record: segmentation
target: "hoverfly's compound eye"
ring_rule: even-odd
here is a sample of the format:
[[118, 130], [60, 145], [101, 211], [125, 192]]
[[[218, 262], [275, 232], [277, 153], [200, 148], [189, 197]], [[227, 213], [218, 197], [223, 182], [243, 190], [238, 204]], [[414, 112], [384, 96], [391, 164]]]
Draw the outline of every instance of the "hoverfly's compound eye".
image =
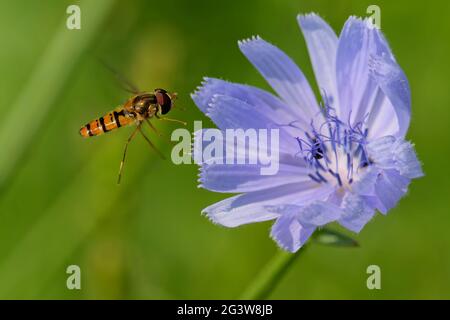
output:
[[157, 101], [158, 104], [161, 108], [161, 114], [167, 114], [170, 110], [172, 105], [172, 101], [170, 97], [165, 90], [161, 89], [157, 89], [155, 90], [155, 94]]

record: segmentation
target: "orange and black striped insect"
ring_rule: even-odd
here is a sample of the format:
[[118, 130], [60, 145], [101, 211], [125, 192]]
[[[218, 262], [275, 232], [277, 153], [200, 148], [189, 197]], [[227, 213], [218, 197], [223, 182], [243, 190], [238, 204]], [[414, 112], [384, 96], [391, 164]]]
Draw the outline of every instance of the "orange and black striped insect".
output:
[[176, 97], [176, 93], [170, 93], [163, 89], [156, 89], [152, 92], [138, 92], [135, 87], [128, 84], [132, 89], [134, 95], [121, 106], [101, 117], [91, 121], [81, 128], [79, 132], [84, 137], [90, 137], [100, 135], [107, 132], [112, 131], [118, 128], [134, 124], [136, 127], [131, 134], [126, 142], [122, 160], [120, 164], [118, 179], [118, 184], [120, 183], [123, 168], [125, 161], [128, 145], [138, 131], [144, 138], [152, 149], [164, 159], [163, 155], [143, 132], [142, 125], [145, 121], [155, 133], [161, 136], [149, 120], [154, 117], [158, 119], [177, 122], [187, 125], [184, 122], [174, 119], [163, 117], [173, 108]]

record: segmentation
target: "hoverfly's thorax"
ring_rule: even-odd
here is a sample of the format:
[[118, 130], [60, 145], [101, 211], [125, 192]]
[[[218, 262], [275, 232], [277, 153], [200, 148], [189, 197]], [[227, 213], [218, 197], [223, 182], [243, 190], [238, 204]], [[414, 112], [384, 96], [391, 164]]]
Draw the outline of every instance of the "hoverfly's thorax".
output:
[[130, 106], [131, 111], [135, 112], [143, 117], [147, 117], [151, 112], [151, 111], [156, 104], [157, 102], [155, 95], [151, 93], [145, 93], [143, 94], [137, 95], [131, 99]]

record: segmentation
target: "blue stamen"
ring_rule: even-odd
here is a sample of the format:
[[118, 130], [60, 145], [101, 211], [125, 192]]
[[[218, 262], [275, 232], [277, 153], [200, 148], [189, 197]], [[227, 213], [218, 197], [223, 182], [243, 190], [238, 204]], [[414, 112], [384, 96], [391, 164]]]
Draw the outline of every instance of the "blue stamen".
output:
[[321, 183], [322, 181], [311, 174], [308, 174], [309, 177], [316, 182]]
[[[339, 170], [340, 166], [338, 161], [346, 161], [345, 167], [346, 173], [345, 175], [348, 183], [352, 183], [355, 166], [357, 170], [364, 168], [371, 164], [368, 158], [366, 149], [368, 130], [365, 126], [367, 115], [362, 120], [357, 122], [352, 126], [350, 122], [351, 114], [345, 123], [339, 120], [333, 108], [331, 108], [326, 100], [323, 104], [323, 113], [325, 120], [319, 127], [319, 131], [312, 120], [310, 124], [310, 130], [304, 132], [305, 138], [296, 137], [300, 151], [304, 159], [315, 172], [308, 176], [313, 180], [319, 183], [328, 181], [320, 172], [328, 172], [334, 177], [341, 187], [343, 184]], [[332, 162], [333, 156], [335, 163], [335, 171], [331, 170], [329, 166]], [[339, 159], [341, 154], [345, 156], [345, 160]]]
[[316, 170], [316, 174], [320, 179], [321, 180], [324, 182], [329, 182], [317, 171]]

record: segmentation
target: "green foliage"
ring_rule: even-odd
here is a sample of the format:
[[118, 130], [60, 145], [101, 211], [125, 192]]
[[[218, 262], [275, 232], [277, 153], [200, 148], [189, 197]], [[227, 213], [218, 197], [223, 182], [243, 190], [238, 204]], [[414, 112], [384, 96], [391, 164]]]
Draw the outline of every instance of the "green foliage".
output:
[[341, 233], [327, 228], [322, 229], [318, 230], [313, 234], [313, 241], [317, 243], [330, 246], [343, 247], [355, 247], [359, 246], [358, 242], [352, 238]]

